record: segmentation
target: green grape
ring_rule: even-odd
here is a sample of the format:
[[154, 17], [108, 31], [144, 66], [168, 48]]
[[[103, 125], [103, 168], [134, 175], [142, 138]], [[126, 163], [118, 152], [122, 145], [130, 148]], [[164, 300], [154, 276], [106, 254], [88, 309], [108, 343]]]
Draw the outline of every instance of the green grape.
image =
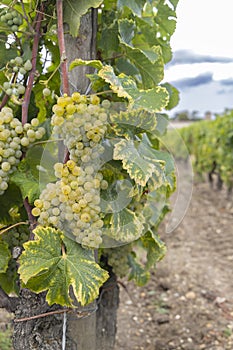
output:
[[46, 98], [47, 97], [51, 95], [51, 90], [48, 88], [44, 88], [43, 90], [43, 94]]
[[8, 187], [9, 179], [9, 175], [13, 173], [17, 168], [17, 166], [21, 159], [22, 155], [22, 147], [26, 147], [28, 146], [37, 139], [41, 139], [45, 132], [45, 128], [39, 127], [39, 122], [35, 117], [32, 124], [28, 123], [26, 130], [19, 119], [14, 118], [12, 109], [8, 107], [3, 107], [0, 113], [0, 194], [1, 196]]
[[122, 277], [126, 276], [129, 271], [128, 257], [132, 250], [132, 248], [130, 244], [129, 244], [122, 246], [113, 248], [105, 249], [104, 250], [104, 255], [107, 255], [108, 259], [108, 263], [112, 268], [114, 273], [118, 276], [122, 278]]
[[23, 66], [26, 71], [30, 71], [32, 68], [32, 64], [30, 60], [27, 60], [24, 64], [24, 66]]

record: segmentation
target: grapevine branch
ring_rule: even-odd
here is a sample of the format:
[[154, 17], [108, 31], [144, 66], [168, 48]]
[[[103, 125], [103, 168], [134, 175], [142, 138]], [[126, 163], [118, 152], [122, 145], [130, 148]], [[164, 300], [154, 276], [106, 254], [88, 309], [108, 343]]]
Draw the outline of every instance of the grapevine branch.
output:
[[57, 26], [58, 40], [60, 53], [61, 61], [61, 74], [63, 93], [70, 95], [69, 94], [69, 84], [68, 73], [67, 62], [65, 44], [64, 34], [63, 23], [63, 0], [57, 0]]
[[35, 33], [32, 50], [32, 59], [31, 64], [32, 62], [32, 68], [29, 75], [28, 82], [22, 106], [22, 122], [23, 126], [26, 122], [27, 124], [28, 116], [28, 111], [30, 100], [32, 90], [35, 76], [36, 72], [36, 66], [38, 50], [39, 46], [39, 42], [41, 34], [40, 30], [43, 17], [43, 13], [39, 12], [36, 17], [36, 22]]

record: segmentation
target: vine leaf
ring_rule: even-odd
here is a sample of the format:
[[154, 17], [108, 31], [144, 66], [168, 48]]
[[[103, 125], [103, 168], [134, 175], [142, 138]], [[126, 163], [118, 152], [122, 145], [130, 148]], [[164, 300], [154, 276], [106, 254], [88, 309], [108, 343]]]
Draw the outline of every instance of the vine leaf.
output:
[[125, 75], [123, 74], [118, 75], [120, 76], [116, 76], [114, 72], [113, 67], [106, 65], [98, 72], [98, 74], [105, 82], [109, 83], [112, 90], [114, 92], [120, 97], [128, 98], [130, 100], [132, 99], [130, 94], [127, 91], [127, 90], [136, 88], [136, 83], [131, 79]]
[[144, 131], [152, 133], [157, 129], [157, 118], [156, 113], [150, 112], [143, 109], [137, 109], [139, 110], [121, 111], [118, 113], [113, 114], [110, 116], [110, 120], [113, 124], [112, 128], [113, 127], [117, 134], [118, 135], [125, 135], [129, 134], [131, 135], [135, 134], [140, 133]]
[[20, 191], [20, 190], [15, 184], [11, 183], [8, 188], [4, 193], [4, 194], [0, 196], [0, 209], [1, 207], [0, 214], [0, 220], [1, 224], [7, 224], [12, 223], [12, 218], [10, 214], [10, 211], [12, 207], [21, 207], [22, 205], [22, 197]]
[[79, 66], [84, 66], [82, 65], [89, 66], [90, 66], [99, 70], [100, 69], [104, 66], [103, 65], [101, 61], [97, 60], [88, 60], [76, 59], [72, 62], [71, 63], [69, 67], [69, 70], [71, 70], [76, 67]]
[[150, 275], [149, 271], [145, 271], [144, 267], [139, 263], [137, 262], [135, 253], [131, 253], [128, 260], [129, 260], [129, 265], [131, 269], [129, 275], [128, 279], [130, 280], [134, 280], [138, 286], [143, 286], [149, 281]]
[[11, 255], [9, 250], [8, 245], [6, 242], [0, 241], [0, 273], [5, 273], [8, 267], [8, 265]]
[[[74, 307], [74, 300], [72, 300], [70, 293], [70, 288], [72, 287], [74, 295], [77, 300], [81, 305], [85, 305], [93, 301], [98, 295], [100, 286], [108, 279], [108, 273], [99, 266], [95, 261], [94, 256], [94, 251], [82, 248], [79, 244], [63, 235], [62, 233], [52, 228], [46, 228], [38, 227], [34, 230], [35, 240], [24, 244], [25, 251], [21, 254], [19, 271], [21, 279], [29, 289], [37, 293], [48, 290], [46, 299], [50, 306], [55, 303], [65, 306]], [[62, 245], [66, 248], [62, 250]]]
[[158, 187], [163, 183], [163, 177], [164, 161], [159, 159], [154, 153], [148, 153], [149, 147], [143, 143], [130, 140], [122, 140], [117, 143], [114, 147], [113, 159], [118, 160], [122, 160], [123, 168], [127, 171], [131, 178], [135, 180], [136, 183], [142, 186], [145, 186], [154, 173], [157, 177]]
[[119, 242], [129, 243], [138, 239], [144, 232], [144, 221], [142, 217], [137, 217], [135, 213], [129, 209], [128, 208], [124, 208], [124, 209], [118, 212], [113, 213], [110, 220], [110, 228], [106, 230], [106, 235], [114, 239]]
[[166, 252], [166, 247], [165, 243], [161, 240], [157, 234], [151, 230], [148, 230], [148, 231], [145, 235], [141, 237], [142, 244], [145, 249], [146, 249], [147, 253], [147, 258], [146, 269], [150, 269], [152, 267], [165, 256]]
[[162, 81], [164, 76], [164, 64], [162, 56], [162, 52], [160, 46], [154, 46], [149, 49], [151, 50], [142, 50], [138, 48], [133, 47], [122, 40], [120, 42], [127, 56], [130, 60], [136, 66], [140, 72], [142, 78], [142, 82], [145, 89], [151, 88], [155, 85]]
[[65, 0], [64, 3], [64, 22], [69, 24], [70, 33], [73, 37], [77, 37], [80, 24], [81, 17], [85, 14], [87, 13], [90, 8], [96, 8], [100, 6], [103, 1], [104, 0], [78, 0], [80, 1], [74, 0]]
[[39, 197], [40, 193], [39, 187], [39, 183], [38, 179], [33, 176], [32, 172], [28, 168], [26, 174], [23, 170], [19, 169], [18, 170], [18, 171], [14, 173], [11, 177], [11, 181], [15, 183], [20, 189], [22, 194], [22, 196], [24, 199], [28, 196], [29, 203], [33, 203], [33, 201]]
[[143, 0], [118, 0], [117, 5], [119, 10], [120, 10], [125, 6], [129, 8], [135, 15], [140, 17], [142, 12], [143, 7], [145, 3], [145, 1]]
[[165, 84], [160, 85], [166, 88], [169, 94], [169, 102], [166, 107], [166, 110], [170, 110], [176, 106], [179, 102], [179, 92], [175, 87], [168, 83], [163, 83]]
[[143, 108], [148, 111], [158, 112], [168, 104], [169, 100], [169, 95], [166, 88], [160, 86], [156, 86], [152, 89], [144, 90], [138, 89], [134, 80], [122, 73], [118, 76], [116, 76], [112, 67], [108, 65], [106, 65], [98, 72], [98, 76], [102, 78], [106, 82], [110, 84], [110, 88], [120, 97], [127, 98], [134, 109]]

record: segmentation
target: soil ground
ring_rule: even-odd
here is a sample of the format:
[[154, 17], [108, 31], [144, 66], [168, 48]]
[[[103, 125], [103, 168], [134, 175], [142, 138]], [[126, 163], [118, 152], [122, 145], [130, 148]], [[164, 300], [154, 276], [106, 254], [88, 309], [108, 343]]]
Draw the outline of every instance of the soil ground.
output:
[[[137, 287], [132, 283], [123, 281], [127, 289], [121, 287], [120, 296], [121, 300], [118, 312], [118, 329], [115, 350], [233, 350], [233, 213], [233, 204], [232, 199], [227, 198], [225, 190], [219, 191], [210, 188], [208, 183], [196, 182], [193, 188], [193, 193], [189, 208], [181, 224], [172, 232], [168, 234], [161, 229], [160, 236], [165, 241], [168, 250], [164, 259], [158, 263], [156, 271], [152, 272], [151, 281], [144, 287]], [[0, 329], [4, 329], [9, 314], [0, 311]]]
[[133, 283], [124, 282], [127, 289], [121, 288], [120, 297], [120, 307], [118, 313], [118, 328], [116, 350], [217, 350], [233, 350], [233, 344], [233, 210], [232, 199], [228, 198], [224, 190], [220, 191], [210, 188], [209, 183], [194, 183], [192, 199], [189, 208], [182, 222], [172, 233], [166, 234], [161, 230], [160, 234], [168, 249], [165, 259], [158, 263], [157, 268], [152, 274], [150, 282], [144, 287], [135, 287]]

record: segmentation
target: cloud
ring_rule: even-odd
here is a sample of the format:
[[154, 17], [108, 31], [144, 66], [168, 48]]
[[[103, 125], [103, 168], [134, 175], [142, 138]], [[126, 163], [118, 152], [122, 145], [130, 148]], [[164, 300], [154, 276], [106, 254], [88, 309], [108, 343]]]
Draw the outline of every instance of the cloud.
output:
[[179, 51], [175, 51], [173, 55], [173, 59], [171, 61], [167, 66], [177, 65], [184, 64], [205, 63], [228, 63], [233, 62], [233, 58], [214, 56], [197, 54], [192, 51], [188, 50], [177, 50]]
[[220, 84], [224, 86], [233, 86], [233, 78], [228, 78], [230, 79], [226, 79], [220, 80]]
[[196, 87], [202, 85], [211, 83], [213, 80], [213, 74], [211, 73], [203, 73], [205, 74], [201, 74], [193, 78], [186, 78], [174, 81], [172, 83], [176, 88], [185, 90], [184, 89]]

